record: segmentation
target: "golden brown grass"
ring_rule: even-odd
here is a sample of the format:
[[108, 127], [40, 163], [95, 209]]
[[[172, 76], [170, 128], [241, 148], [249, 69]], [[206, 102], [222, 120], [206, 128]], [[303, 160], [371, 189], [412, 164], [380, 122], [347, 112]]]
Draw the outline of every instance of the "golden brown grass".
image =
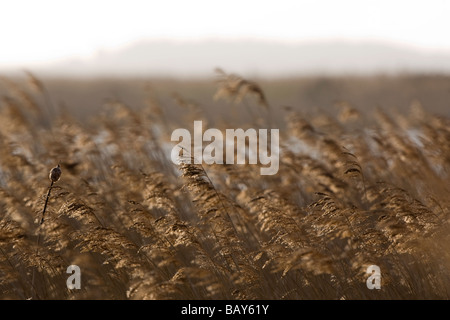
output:
[[[202, 118], [207, 111], [190, 97], [175, 96], [179, 110], [177, 117], [169, 116], [155, 93], [149, 98], [147, 108], [133, 108], [118, 100], [107, 100], [101, 113], [87, 123], [77, 122], [68, 109], [56, 116], [44, 83], [30, 74], [30, 88], [7, 79], [10, 92], [2, 98], [0, 109], [0, 298], [5, 299], [396, 299], [450, 299], [449, 203], [450, 185], [450, 119], [430, 114], [416, 101], [408, 114], [378, 110], [363, 115], [344, 102], [338, 104], [338, 116], [301, 112], [297, 109], [274, 106], [256, 83], [222, 72], [216, 98], [232, 98], [229, 107], [240, 120], [247, 119], [250, 126], [264, 128], [271, 123], [270, 112], [284, 113], [285, 121], [280, 124], [281, 143], [280, 170], [275, 176], [261, 176], [256, 165], [216, 165], [172, 164], [170, 160], [170, 133], [182, 123], [190, 130], [193, 120], [204, 120], [210, 127], [235, 128], [232, 121], [225, 123], [213, 117]], [[38, 223], [44, 206], [48, 184], [48, 172], [61, 159], [62, 178], [53, 186], [43, 225]], [[382, 274], [382, 290], [369, 290], [366, 286], [366, 267], [373, 264], [380, 266]], [[65, 269], [73, 263], [81, 267], [81, 290], [67, 290]]]

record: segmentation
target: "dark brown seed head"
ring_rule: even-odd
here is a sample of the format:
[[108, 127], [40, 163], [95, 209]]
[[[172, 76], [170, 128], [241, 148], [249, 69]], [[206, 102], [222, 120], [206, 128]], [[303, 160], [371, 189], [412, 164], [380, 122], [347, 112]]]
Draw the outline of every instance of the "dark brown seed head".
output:
[[62, 172], [61, 169], [60, 164], [58, 164], [57, 167], [52, 168], [49, 175], [49, 179], [53, 182], [57, 182], [60, 178]]

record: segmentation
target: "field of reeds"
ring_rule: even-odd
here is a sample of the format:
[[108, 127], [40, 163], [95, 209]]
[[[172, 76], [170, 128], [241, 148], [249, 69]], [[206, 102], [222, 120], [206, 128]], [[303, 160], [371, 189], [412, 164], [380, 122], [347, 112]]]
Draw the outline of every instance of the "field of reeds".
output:
[[[142, 105], [131, 105], [116, 95], [106, 96], [95, 112], [86, 111], [86, 106], [69, 101], [59, 102], [44, 81], [29, 73], [24, 81], [3, 77], [1, 83], [3, 93], [0, 104], [0, 299], [450, 299], [450, 119], [448, 114], [430, 112], [430, 107], [417, 100], [395, 109], [390, 106], [361, 110], [343, 97], [330, 108], [273, 103], [270, 86], [219, 71], [208, 105], [198, 102], [196, 91], [164, 93], [152, 87], [147, 90]], [[170, 141], [171, 132], [178, 127], [192, 130], [194, 120], [201, 120], [208, 128], [257, 128], [280, 129], [280, 167], [276, 175], [261, 176], [259, 165], [218, 165], [171, 163], [170, 154], [175, 143]], [[40, 224], [50, 182], [48, 172], [61, 161], [62, 177], [53, 185], [46, 209], [44, 222]], [[368, 289], [366, 282], [369, 265], [378, 265], [381, 272], [381, 289]], [[69, 265], [78, 265], [81, 271], [81, 288], [69, 290], [66, 284]], [[328, 93], [322, 82], [320, 95]], [[83, 117], [76, 116], [83, 108]], [[450, 101], [439, 101], [448, 106]]]

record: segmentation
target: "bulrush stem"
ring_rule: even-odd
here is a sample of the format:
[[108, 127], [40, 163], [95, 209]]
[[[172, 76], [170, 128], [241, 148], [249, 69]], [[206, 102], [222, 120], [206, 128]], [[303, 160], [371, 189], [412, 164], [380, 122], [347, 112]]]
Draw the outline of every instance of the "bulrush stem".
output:
[[47, 206], [51, 191], [52, 187], [53, 187], [54, 181], [52, 180], [49, 188], [48, 191], [44, 207], [41, 220], [40, 221], [39, 225], [43, 225], [42, 224], [44, 221], [44, 217], [46, 210]]
[[[46, 210], [52, 187], [53, 187], [54, 181], [52, 180], [49, 188], [48, 191], [41, 219], [39, 223], [39, 227], [40, 226], [42, 225], [44, 221], [44, 217]], [[35, 293], [37, 298], [39, 298], [39, 297], [36, 291], [35, 284], [35, 271], [37, 270], [33, 270], [32, 281], [32, 287]], [[38, 232], [38, 236], [36, 244], [37, 244], [36, 253], [37, 256], [39, 252], [40, 239], [41, 235], [40, 229]]]

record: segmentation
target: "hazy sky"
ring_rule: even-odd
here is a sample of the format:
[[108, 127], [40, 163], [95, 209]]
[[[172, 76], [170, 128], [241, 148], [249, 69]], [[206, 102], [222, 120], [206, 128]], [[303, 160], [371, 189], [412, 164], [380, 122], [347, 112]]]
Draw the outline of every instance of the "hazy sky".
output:
[[292, 1], [282, 0], [271, 1], [235, 0], [176, 0], [140, 1], [136, 0], [118, 1], [57, 1], [45, 0], [33, 1], [16, 0], [2, 2], [0, 6], [0, 66], [31, 65], [69, 58], [84, 57], [94, 54], [100, 49], [106, 50], [118, 48], [139, 40], [152, 38], [161, 39], [192, 40], [208, 38], [252, 38], [282, 41], [301, 41], [338, 39], [355, 41], [364, 40], [381, 40], [426, 49], [450, 51], [450, 1], [442, 0], [405, 1], [399, 0], [313, 0], [309, 1], [301, 0]]

